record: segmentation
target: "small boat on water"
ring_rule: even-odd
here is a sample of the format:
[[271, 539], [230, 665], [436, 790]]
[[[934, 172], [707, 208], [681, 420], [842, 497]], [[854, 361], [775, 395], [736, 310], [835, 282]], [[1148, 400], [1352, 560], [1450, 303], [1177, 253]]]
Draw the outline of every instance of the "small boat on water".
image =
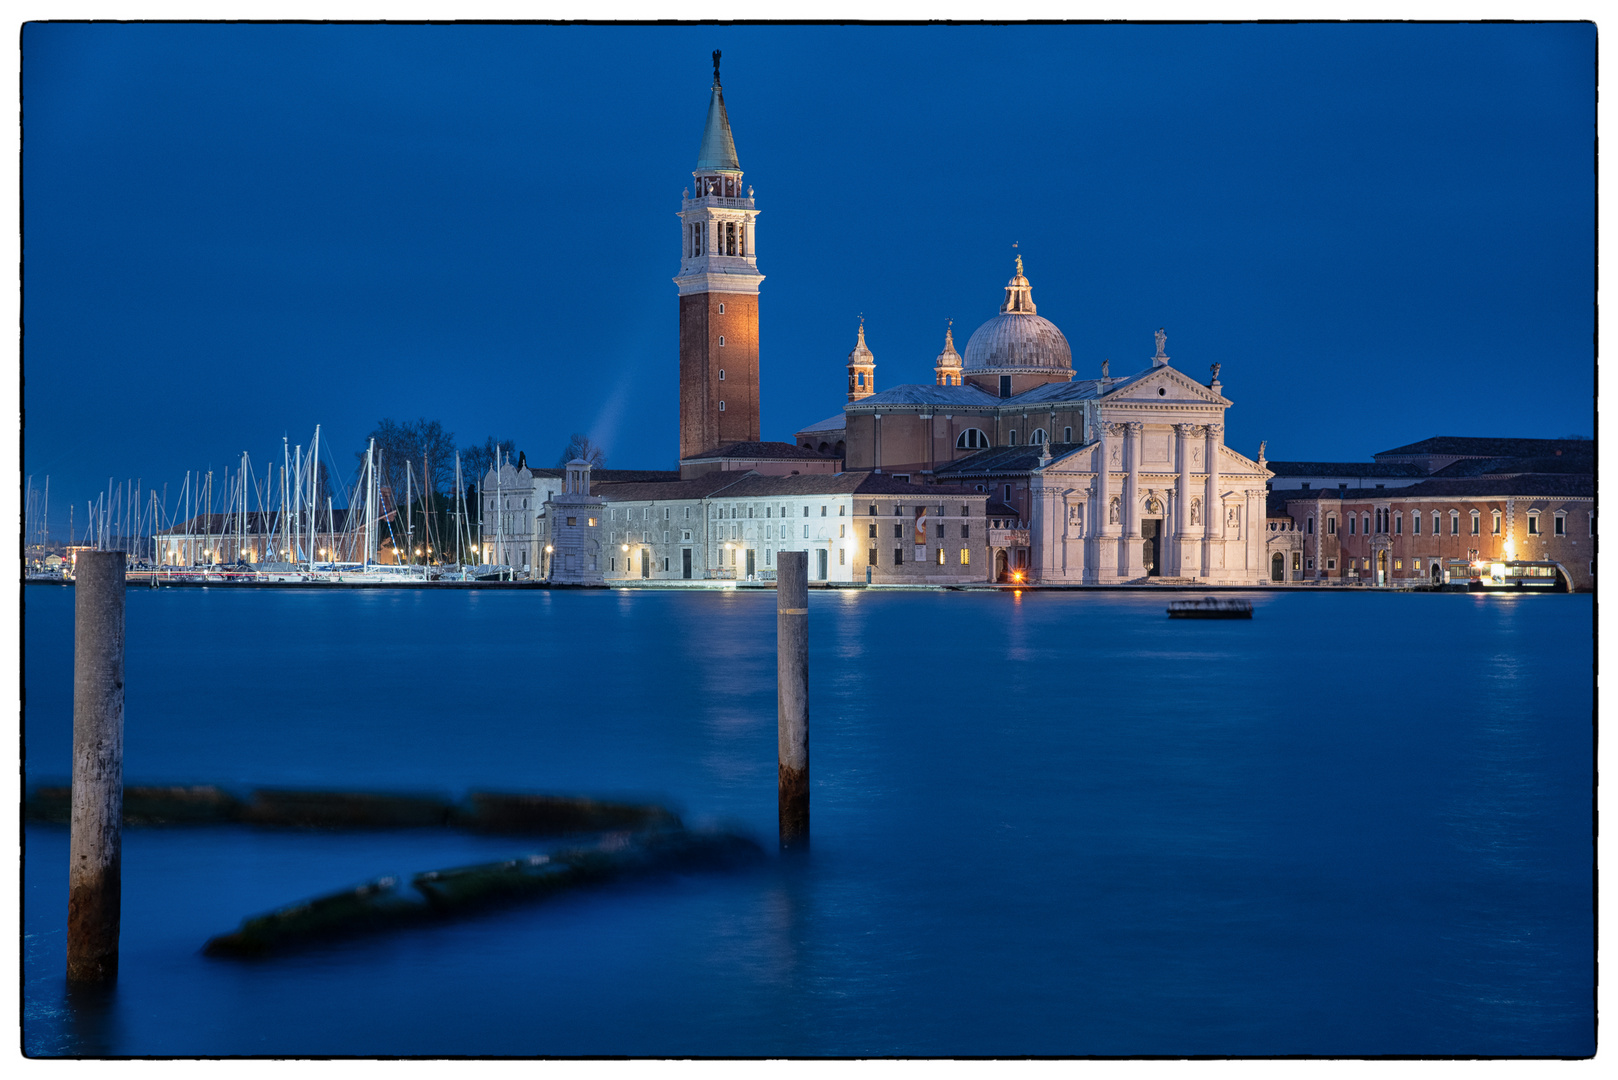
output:
[[1252, 605], [1250, 601], [1237, 599], [1221, 599], [1209, 597], [1202, 600], [1174, 601], [1170, 604], [1167, 610], [1169, 618], [1196, 619], [1252, 619]]

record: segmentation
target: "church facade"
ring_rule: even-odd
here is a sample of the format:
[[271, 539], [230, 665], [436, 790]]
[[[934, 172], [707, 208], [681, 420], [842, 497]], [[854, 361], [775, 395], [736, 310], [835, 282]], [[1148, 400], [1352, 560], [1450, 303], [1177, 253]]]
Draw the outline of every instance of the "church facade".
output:
[[993, 578], [1052, 584], [1113, 584], [1168, 579], [1211, 584], [1262, 584], [1265, 580], [1265, 462], [1238, 453], [1224, 444], [1224, 413], [1233, 403], [1223, 395], [1216, 364], [1206, 385], [1172, 367], [1163, 330], [1147, 367], [1115, 379], [1104, 361], [1100, 378], [1075, 380], [1068, 340], [1055, 325], [1038, 314], [1020, 256], [997, 315], [973, 332], [963, 355], [955, 352], [951, 330], [934, 365], [935, 382], [859, 393], [874, 384], [875, 361], [862, 332], [849, 364], [850, 392], [842, 414], [798, 432], [798, 445], [818, 451], [843, 444], [846, 469], [869, 469], [922, 485], [937, 483], [968, 487], [1004, 504], [1018, 519], [997, 534], [988, 554]]

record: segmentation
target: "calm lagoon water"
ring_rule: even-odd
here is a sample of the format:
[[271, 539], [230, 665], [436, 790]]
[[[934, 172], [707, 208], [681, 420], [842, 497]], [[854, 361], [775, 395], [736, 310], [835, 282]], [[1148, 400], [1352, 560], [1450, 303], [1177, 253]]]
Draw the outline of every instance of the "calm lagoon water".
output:
[[[1252, 623], [1168, 622], [1164, 595], [817, 592], [811, 596], [813, 853], [738, 873], [624, 885], [460, 922], [245, 965], [200, 956], [201, 942], [257, 912], [376, 876], [519, 854], [527, 842], [447, 833], [304, 833], [225, 828], [125, 831], [121, 982], [107, 1000], [70, 1000], [63, 985], [67, 830], [25, 830], [23, 1050], [32, 1055], [766, 1055], [1267, 1054], [1586, 1055], [1594, 1052], [1591, 597], [1257, 593]], [[772, 847], [776, 821], [773, 593], [135, 590], [128, 601], [126, 780], [463, 792], [472, 788], [660, 796], [694, 822], [738, 823]], [[27, 773], [32, 784], [70, 773], [72, 590], [37, 586], [25, 592]]]

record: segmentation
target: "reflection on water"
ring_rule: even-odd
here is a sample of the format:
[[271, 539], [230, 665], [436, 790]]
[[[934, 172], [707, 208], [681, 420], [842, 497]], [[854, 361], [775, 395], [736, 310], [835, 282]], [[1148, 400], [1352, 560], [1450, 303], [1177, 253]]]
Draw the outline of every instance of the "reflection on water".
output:
[[[445, 926], [335, 944], [256, 965], [207, 960], [197, 948], [247, 915], [372, 877], [521, 854], [524, 841], [446, 832], [318, 833], [237, 828], [126, 831], [121, 982], [109, 999], [68, 995], [62, 981], [67, 839], [59, 827], [26, 830], [23, 1042], [30, 1055], [99, 1054], [1588, 1054], [1592, 1049], [1591, 598], [1257, 594], [1252, 623], [1168, 622], [1162, 597], [1129, 594], [836, 593], [811, 595], [813, 852], [747, 872], [628, 884]], [[474, 788], [660, 796], [693, 822], [728, 821], [770, 839], [775, 819], [774, 609], [769, 593], [234, 592], [216, 589], [131, 592], [126, 779], [461, 792]], [[31, 589], [26, 601], [29, 779], [59, 782], [70, 770], [71, 590]]]

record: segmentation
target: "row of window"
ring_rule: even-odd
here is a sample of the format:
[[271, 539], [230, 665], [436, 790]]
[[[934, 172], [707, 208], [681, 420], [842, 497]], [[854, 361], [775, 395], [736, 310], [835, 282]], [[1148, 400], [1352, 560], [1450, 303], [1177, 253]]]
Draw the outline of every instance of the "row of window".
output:
[[[1390, 510], [1379, 508], [1372, 513], [1348, 514], [1345, 519], [1348, 535], [1355, 535], [1358, 531], [1370, 536], [1374, 527], [1376, 534], [1404, 535], [1404, 512], [1392, 510], [1390, 527]], [[1539, 512], [1526, 513], [1528, 535], [1542, 535]], [[1558, 510], [1553, 516], [1553, 535], [1566, 536], [1566, 513]], [[1449, 535], [1461, 535], [1460, 511], [1452, 510], [1448, 512], [1449, 524]], [[1422, 535], [1423, 515], [1418, 510], [1410, 513], [1411, 535]], [[1469, 535], [1481, 535], [1481, 511], [1471, 510]], [[1500, 536], [1502, 529], [1502, 513], [1497, 510], [1491, 512], [1491, 534]], [[1434, 509], [1431, 513], [1431, 535], [1441, 535], [1442, 513]], [[1337, 531], [1336, 515], [1327, 515], [1327, 535], [1335, 535]], [[1306, 520], [1306, 532], [1313, 533], [1313, 517]], [[1590, 535], [1595, 536], [1594, 517], [1592, 513], [1589, 525]]]
[[[976, 428], [970, 428], [960, 433], [955, 444], [957, 449], [977, 450], [990, 448], [992, 444], [986, 433]], [[1050, 439], [1045, 429], [1035, 428], [1030, 440], [1031, 445], [1042, 445]], [[1011, 429], [1008, 434], [1008, 445], [1015, 446], [1019, 444], [1019, 435], [1017, 429]], [[1067, 425], [1063, 430], [1063, 443], [1073, 443], [1073, 428]]]

